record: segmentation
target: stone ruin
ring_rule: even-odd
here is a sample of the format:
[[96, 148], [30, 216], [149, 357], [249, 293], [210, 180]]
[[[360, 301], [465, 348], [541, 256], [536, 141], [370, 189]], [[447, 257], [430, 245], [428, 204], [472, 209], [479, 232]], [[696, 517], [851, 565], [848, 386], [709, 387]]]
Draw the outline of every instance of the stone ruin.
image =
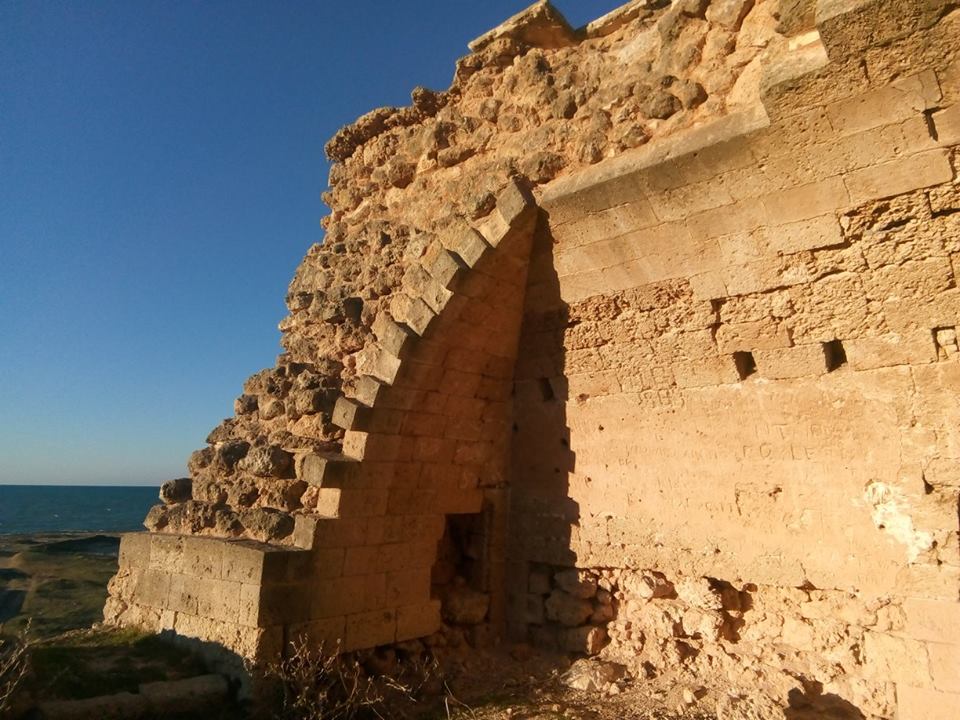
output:
[[375, 109], [338, 133], [326, 146], [332, 165], [324, 242], [309, 249], [290, 286], [278, 364], [247, 379], [234, 411], [189, 459], [190, 478], [168, 482], [142, 533], [125, 536], [105, 612], [108, 623], [167, 631], [255, 660], [277, 658], [295, 637], [355, 650], [417, 642], [475, 647], [514, 641], [622, 662], [638, 677], [671, 671], [712, 683], [727, 703], [783, 709], [794, 696], [833, 698], [854, 717], [947, 720], [960, 708], [960, 345], [960, 9], [946, 0], [638, 0], [576, 30], [547, 2], [539, 2], [472, 43], [446, 92], [414, 89], [411, 107]]

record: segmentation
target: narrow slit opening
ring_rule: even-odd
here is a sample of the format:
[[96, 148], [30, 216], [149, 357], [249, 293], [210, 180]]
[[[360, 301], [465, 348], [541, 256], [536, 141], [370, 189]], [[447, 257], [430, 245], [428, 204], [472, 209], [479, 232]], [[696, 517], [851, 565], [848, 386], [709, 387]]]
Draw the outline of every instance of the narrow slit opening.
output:
[[836, 370], [847, 363], [847, 357], [841, 341], [836, 339], [823, 344], [823, 348], [826, 366], [826, 370], [829, 372]]
[[741, 381], [746, 379], [757, 372], [757, 368], [753, 353], [744, 351], [733, 352], [733, 358], [738, 375]]
[[539, 383], [542, 399], [545, 403], [557, 399], [552, 384], [548, 378], [540, 378]]

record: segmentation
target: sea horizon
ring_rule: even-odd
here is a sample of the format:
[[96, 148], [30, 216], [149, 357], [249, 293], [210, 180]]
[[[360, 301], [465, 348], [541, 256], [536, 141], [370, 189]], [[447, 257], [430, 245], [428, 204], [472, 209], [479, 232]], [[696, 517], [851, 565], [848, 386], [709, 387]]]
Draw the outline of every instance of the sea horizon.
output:
[[142, 488], [146, 487], [159, 489], [162, 483], [133, 483], [127, 484], [105, 483], [26, 483], [22, 482], [16, 483], [12, 483], [0, 481], [0, 487], [59, 487], [64, 488], [95, 487]]
[[0, 535], [15, 535], [64, 532], [115, 533], [142, 529], [142, 523], [150, 507], [157, 502], [158, 485], [72, 485], [0, 484]]

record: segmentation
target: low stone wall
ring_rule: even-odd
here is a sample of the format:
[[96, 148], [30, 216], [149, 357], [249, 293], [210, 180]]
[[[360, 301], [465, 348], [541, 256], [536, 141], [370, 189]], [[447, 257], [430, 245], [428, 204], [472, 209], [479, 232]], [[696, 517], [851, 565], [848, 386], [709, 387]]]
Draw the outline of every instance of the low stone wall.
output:
[[148, 628], [157, 632], [170, 631], [182, 636], [215, 644], [237, 659], [278, 656], [285, 641], [284, 626], [290, 615], [298, 581], [309, 572], [312, 559], [309, 552], [275, 547], [258, 542], [155, 533], [125, 534], [121, 544], [118, 573], [112, 582], [104, 616], [115, 624]]

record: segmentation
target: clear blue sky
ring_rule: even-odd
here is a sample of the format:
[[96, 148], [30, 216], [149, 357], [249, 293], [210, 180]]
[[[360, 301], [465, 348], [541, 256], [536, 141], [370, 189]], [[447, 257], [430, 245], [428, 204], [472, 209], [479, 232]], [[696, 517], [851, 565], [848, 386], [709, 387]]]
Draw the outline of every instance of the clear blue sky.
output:
[[[445, 90], [467, 42], [527, 5], [523, 0], [285, 1], [84, 1], [0, 0], [0, 483], [153, 484], [184, 474], [186, 457], [231, 409], [246, 376], [275, 362], [286, 287], [307, 247], [319, 240], [328, 167], [321, 148], [337, 128], [376, 106], [407, 104], [416, 84]], [[556, 3], [575, 26], [622, 4], [619, 0], [561, 0]]]

